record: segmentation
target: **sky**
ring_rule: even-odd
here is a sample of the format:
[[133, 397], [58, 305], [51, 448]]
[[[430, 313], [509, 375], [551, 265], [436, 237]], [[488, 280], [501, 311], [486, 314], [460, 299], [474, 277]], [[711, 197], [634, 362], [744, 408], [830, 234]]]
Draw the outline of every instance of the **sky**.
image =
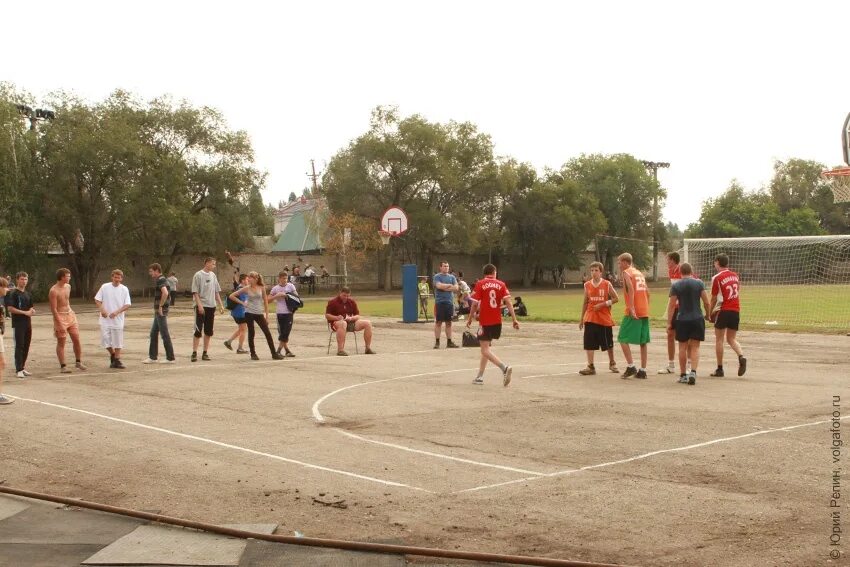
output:
[[722, 193], [734, 178], [751, 191], [769, 184], [775, 160], [810, 159], [832, 166], [842, 163], [840, 129], [850, 109], [850, 76], [846, 24], [850, 19], [850, 1], [697, 2], [462, 1], [328, 1], [281, 3], [155, 0], [119, 2], [47, 0], [0, 34], [0, 78], [41, 98], [52, 90], [67, 90], [95, 103], [119, 87], [148, 100], [165, 94], [221, 110], [231, 128], [249, 132], [259, 168], [269, 173], [263, 199], [274, 204], [307, 186], [311, 158], [320, 174], [333, 155], [367, 130], [371, 111], [378, 105], [397, 105], [402, 115], [419, 114], [432, 121], [470, 121], [492, 137], [496, 154], [532, 164], [542, 172], [586, 153], [629, 153], [640, 159], [671, 163], [658, 175], [668, 195], [662, 216], [684, 228], [699, 218], [701, 203]]

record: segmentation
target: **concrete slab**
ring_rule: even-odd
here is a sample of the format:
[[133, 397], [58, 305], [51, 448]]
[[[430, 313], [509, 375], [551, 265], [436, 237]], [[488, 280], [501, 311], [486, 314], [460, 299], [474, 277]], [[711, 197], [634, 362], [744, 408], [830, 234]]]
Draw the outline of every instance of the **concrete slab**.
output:
[[406, 563], [404, 557], [384, 554], [364, 553], [275, 543], [263, 541], [251, 540], [248, 545], [239, 567], [274, 567], [287, 566], [334, 567], [404, 567]]
[[0, 567], [78, 567], [85, 558], [90, 556], [104, 546], [97, 544], [3, 544], [0, 550]]
[[12, 516], [30, 507], [31, 502], [26, 499], [5, 495], [0, 495], [0, 520], [2, 520]]
[[[245, 540], [199, 531], [164, 525], [145, 525], [140, 527], [83, 561], [83, 565], [160, 565], [237, 567], [247, 544]], [[231, 524], [226, 527], [270, 534], [278, 527], [273, 524]]]
[[145, 522], [141, 520], [90, 510], [72, 509], [52, 504], [34, 505], [0, 522], [0, 544], [94, 544], [107, 545], [119, 538], [128, 534]]

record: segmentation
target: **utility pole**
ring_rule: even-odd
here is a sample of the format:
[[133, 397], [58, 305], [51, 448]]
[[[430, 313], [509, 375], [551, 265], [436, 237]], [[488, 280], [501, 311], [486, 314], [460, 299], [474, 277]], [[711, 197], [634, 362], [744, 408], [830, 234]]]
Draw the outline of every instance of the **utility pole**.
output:
[[[653, 201], [653, 258], [652, 262], [653, 268], [653, 273], [652, 280], [657, 282], [658, 276], [658, 266], [657, 262], [659, 242], [658, 241], [658, 224], [660, 220], [657, 191]], [[654, 180], [658, 182], [658, 168], [670, 168], [670, 162], [658, 162], [641, 160], [641, 162], [647, 170], [652, 172]]]
[[313, 159], [310, 160], [312, 173], [305, 174], [312, 180], [312, 194], [313, 198], [318, 198], [318, 183], [317, 185], [318, 174], [316, 173], [315, 164]]

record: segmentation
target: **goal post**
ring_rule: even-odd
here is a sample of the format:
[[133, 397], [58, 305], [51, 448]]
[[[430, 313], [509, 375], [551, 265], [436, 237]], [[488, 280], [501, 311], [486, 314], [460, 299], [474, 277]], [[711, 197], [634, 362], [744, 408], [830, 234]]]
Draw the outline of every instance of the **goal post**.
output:
[[713, 264], [715, 257], [722, 252], [729, 256], [729, 268], [739, 274], [741, 285], [741, 326], [752, 329], [808, 330], [814, 332], [845, 332], [850, 330], [850, 235], [823, 236], [684, 239], [683, 260], [691, 264], [708, 287], [715, 272]]

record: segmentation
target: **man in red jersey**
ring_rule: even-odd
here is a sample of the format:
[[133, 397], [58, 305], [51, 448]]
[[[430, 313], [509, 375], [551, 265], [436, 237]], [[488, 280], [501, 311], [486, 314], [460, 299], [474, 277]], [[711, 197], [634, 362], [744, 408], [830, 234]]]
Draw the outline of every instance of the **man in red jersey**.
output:
[[[658, 374], [673, 374], [676, 370], [675, 362], [676, 358], [676, 350], [675, 329], [678, 312], [678, 301], [676, 301], [673, 313], [671, 318], [669, 313], [665, 313], [665, 318], [672, 321], [672, 328], [667, 328], [667, 341], [668, 363], [666, 367], [658, 370]], [[678, 252], [669, 252], [667, 256], [668, 275], [671, 287], [682, 278], [680, 267], [680, 256]]]
[[471, 307], [470, 315], [467, 321], [467, 327], [470, 327], [475, 315], [478, 314], [480, 327], [478, 332], [481, 354], [479, 372], [473, 383], [479, 385], [483, 384], [483, 376], [488, 360], [500, 368], [503, 374], [503, 384], [506, 388], [511, 381], [512, 367], [504, 364], [490, 349], [490, 345], [493, 340], [500, 338], [502, 327], [502, 316], [501, 311], [502, 305], [506, 306], [512, 319], [514, 329], [519, 329], [519, 324], [510, 297], [510, 293], [505, 283], [496, 278], [497, 270], [493, 264], [486, 264], [483, 269], [483, 278], [476, 283], [471, 296], [474, 300]]
[[742, 349], [736, 338], [740, 320], [740, 284], [738, 275], [729, 269], [729, 257], [725, 254], [718, 254], [714, 261], [714, 266], [717, 273], [712, 279], [710, 313], [713, 313], [720, 297], [720, 309], [715, 322], [715, 346], [717, 362], [717, 369], [709, 376], [718, 377], [724, 377], [723, 361], [724, 339], [729, 345], [738, 356], [738, 376], [743, 376], [747, 368], [747, 360], [743, 355]]

